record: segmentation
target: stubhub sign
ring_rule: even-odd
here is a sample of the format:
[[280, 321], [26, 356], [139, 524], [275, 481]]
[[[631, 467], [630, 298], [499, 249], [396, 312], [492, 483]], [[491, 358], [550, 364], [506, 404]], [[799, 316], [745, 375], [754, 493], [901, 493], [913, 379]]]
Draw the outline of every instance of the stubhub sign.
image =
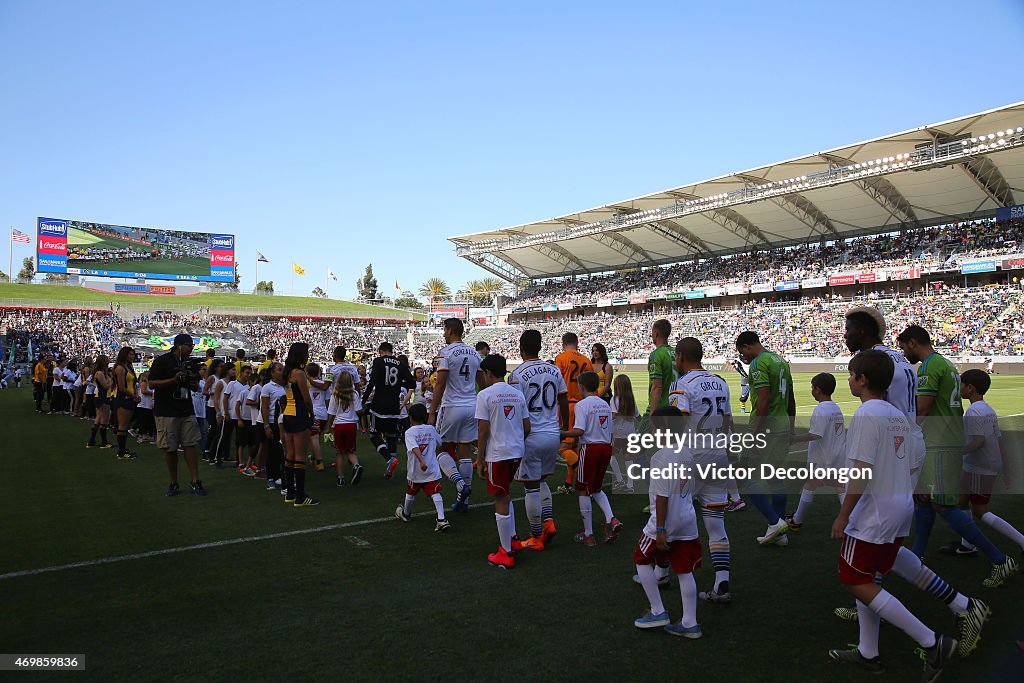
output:
[[37, 221], [37, 271], [44, 272], [63, 273], [67, 271], [68, 220], [45, 218], [39, 217]]

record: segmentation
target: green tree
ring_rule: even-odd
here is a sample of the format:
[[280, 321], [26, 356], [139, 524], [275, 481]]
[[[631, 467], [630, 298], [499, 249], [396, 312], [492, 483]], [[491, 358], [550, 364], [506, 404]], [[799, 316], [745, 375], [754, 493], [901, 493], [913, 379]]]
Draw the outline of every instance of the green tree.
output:
[[436, 277], [432, 277], [425, 281], [419, 290], [419, 294], [433, 303], [445, 299], [451, 295], [451, 290], [449, 286], [443, 279]]
[[399, 297], [394, 300], [394, 306], [401, 308], [406, 308], [419, 309], [423, 308], [423, 305], [418, 298], [411, 297]]
[[378, 283], [373, 273], [372, 264], [368, 264], [363, 276], [357, 280], [357, 286], [358, 298], [362, 300], [369, 301], [377, 300], [378, 296]]
[[18, 280], [22, 282], [27, 282], [32, 280], [36, 272], [34, 260], [32, 257], [25, 257], [22, 263], [22, 267], [18, 275]]
[[257, 294], [274, 295], [274, 285], [273, 281], [261, 281], [256, 284], [255, 291]]
[[67, 274], [51, 273], [47, 273], [44, 278], [46, 282], [65, 282], [69, 280], [69, 276]]

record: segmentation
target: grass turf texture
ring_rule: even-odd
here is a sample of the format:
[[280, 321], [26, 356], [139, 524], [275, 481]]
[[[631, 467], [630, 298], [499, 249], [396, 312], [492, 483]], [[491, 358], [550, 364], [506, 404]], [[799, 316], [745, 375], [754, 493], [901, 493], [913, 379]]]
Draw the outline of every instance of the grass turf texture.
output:
[[[432, 505], [420, 495], [413, 510], [425, 514], [406, 525], [390, 517], [403, 496], [404, 453], [396, 481], [382, 480], [383, 463], [361, 434], [358, 448], [367, 473], [359, 487], [335, 488], [332, 471], [308, 473], [308, 490], [323, 501], [320, 507], [294, 510], [257, 480], [199, 464], [209, 497], [163, 497], [166, 479], [162, 455], [151, 446], [135, 446], [140, 458], [129, 462], [116, 461], [111, 450], [84, 450], [88, 423], [61, 416], [36, 416], [29, 389], [0, 391], [0, 406], [10, 426], [0, 475], [9, 485], [0, 505], [0, 528], [7, 551], [0, 558], [0, 573], [361, 520], [388, 520], [321, 532], [1, 580], [5, 618], [0, 623], [0, 639], [6, 652], [86, 654], [86, 679], [271, 679], [322, 678], [339, 673], [352, 680], [463, 678], [469, 680], [632, 679], [638, 676], [679, 678], [705, 671], [722, 680], [808, 681], [862, 679], [861, 672], [830, 661], [825, 651], [857, 640], [857, 627], [834, 618], [832, 608], [852, 604], [835, 577], [839, 544], [827, 538], [838, 505], [834, 499], [817, 499], [809, 520], [787, 549], [755, 545], [765, 523], [753, 508], [726, 516], [733, 545], [732, 606], [697, 605], [705, 638], [695, 642], [635, 629], [630, 622], [646, 608], [642, 590], [632, 582], [632, 549], [645, 520], [643, 496], [613, 495], [611, 503], [627, 528], [616, 543], [586, 550], [570, 541], [580, 522], [576, 498], [556, 495], [554, 505], [560, 535], [546, 552], [524, 557], [513, 572], [490, 568], [484, 558], [497, 544], [492, 508], [482, 507], [451, 517], [453, 528], [446, 536], [433, 533]], [[1012, 642], [1024, 635], [1024, 577], [1018, 575], [996, 590], [983, 589], [986, 561], [942, 556], [936, 549], [952, 535], [940, 521], [926, 562], [961, 591], [987, 600], [994, 611], [978, 650], [967, 660], [951, 662], [945, 681], [1018, 681], [1022, 656]], [[882, 627], [881, 648], [890, 680], [916, 680], [921, 671], [910, 640], [893, 627]], [[930, 626], [953, 633], [953, 616], [940, 602], [894, 577], [885, 584]], [[1022, 412], [1024, 378], [995, 376], [992, 403], [1003, 414]], [[1024, 499], [1004, 495], [993, 500], [993, 510], [1017, 525], [1024, 523]], [[799, 408], [809, 413], [809, 375], [795, 377]], [[671, 616], [680, 617], [678, 586], [662, 593]], [[699, 588], [706, 591], [714, 575], [705, 551], [705, 567], [696, 573]], [[527, 530], [522, 503], [516, 503], [519, 533]], [[991, 534], [997, 545], [1020, 556], [1004, 538]], [[473, 503], [488, 502], [479, 480]], [[640, 394], [647, 382], [634, 378]]]
[[186, 297], [170, 296], [118, 294], [94, 291], [81, 287], [55, 285], [0, 283], [0, 304], [5, 299], [45, 302], [49, 305], [71, 308], [77, 307], [107, 309], [111, 302], [160, 310], [173, 306], [184, 306], [194, 310], [200, 307], [208, 307], [228, 311], [287, 315], [295, 313], [305, 315], [310, 313], [314, 314], [358, 318], [404, 318], [425, 319], [426, 315], [347, 301], [314, 297], [268, 296], [228, 293], [204, 293]]

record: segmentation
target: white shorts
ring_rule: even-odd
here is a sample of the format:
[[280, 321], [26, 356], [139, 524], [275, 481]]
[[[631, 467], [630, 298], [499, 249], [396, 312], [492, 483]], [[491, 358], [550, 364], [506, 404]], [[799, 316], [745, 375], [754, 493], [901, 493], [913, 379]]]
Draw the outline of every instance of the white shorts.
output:
[[521, 462], [515, 478], [518, 481], [535, 481], [554, 473], [560, 442], [559, 434], [554, 432], [530, 432], [525, 441], [525, 455]]
[[695, 464], [713, 464], [719, 467], [725, 467], [729, 465], [728, 454], [712, 455], [704, 455], [695, 457], [692, 497], [704, 507], [720, 507], [728, 504], [728, 481], [720, 478], [699, 479], [695, 474], [699, 471]]
[[447, 406], [439, 408], [436, 422], [436, 426], [443, 443], [467, 444], [476, 441], [478, 437], [477, 423], [474, 406]]

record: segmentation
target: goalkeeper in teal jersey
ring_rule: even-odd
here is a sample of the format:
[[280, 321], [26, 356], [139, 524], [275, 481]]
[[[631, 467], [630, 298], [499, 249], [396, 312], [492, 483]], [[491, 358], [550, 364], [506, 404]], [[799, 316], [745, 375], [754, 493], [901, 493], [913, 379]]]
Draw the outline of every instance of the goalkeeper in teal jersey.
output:
[[925, 435], [926, 455], [915, 497], [915, 537], [913, 552], [920, 557], [924, 555], [937, 513], [964, 539], [982, 551], [992, 564], [990, 577], [982, 582], [987, 587], [997, 587], [1018, 569], [1017, 562], [998, 548], [986, 537], [967, 513], [957, 507], [959, 500], [959, 483], [964, 440], [963, 429], [963, 410], [960, 392], [960, 376], [953, 364], [935, 351], [929, 333], [918, 325], [911, 325], [897, 337], [897, 342], [910, 363], [921, 363], [918, 369], [917, 416]]

